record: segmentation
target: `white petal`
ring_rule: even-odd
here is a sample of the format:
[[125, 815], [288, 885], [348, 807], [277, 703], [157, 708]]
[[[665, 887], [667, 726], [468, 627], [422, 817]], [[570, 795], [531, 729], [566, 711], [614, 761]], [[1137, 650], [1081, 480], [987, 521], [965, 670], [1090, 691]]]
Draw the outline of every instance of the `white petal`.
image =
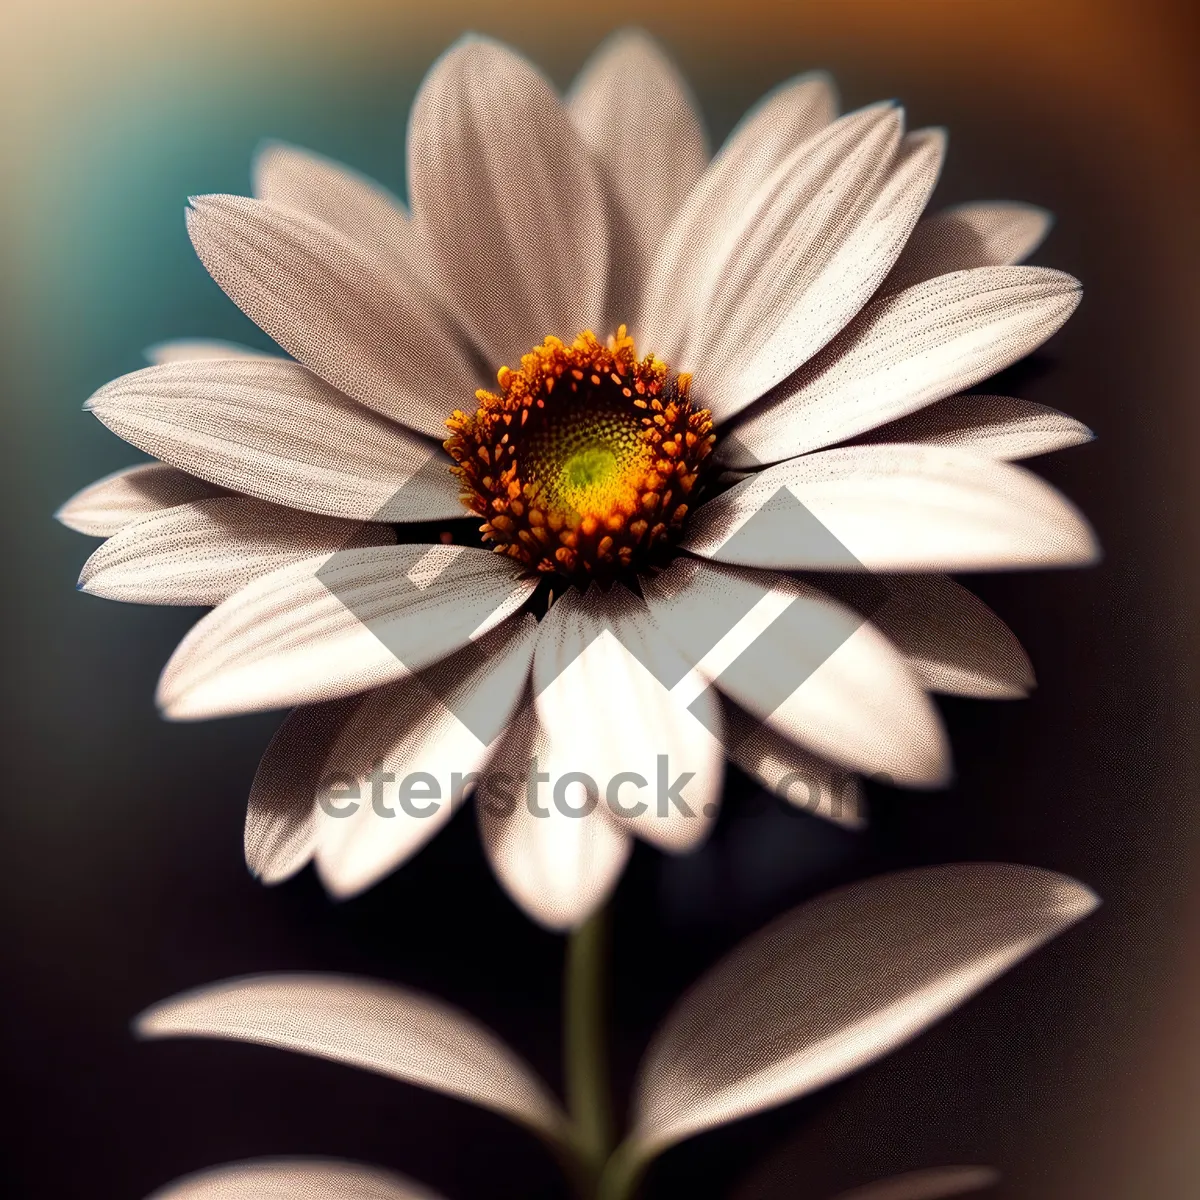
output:
[[278, 355], [263, 351], [237, 343], [214, 339], [180, 339], [157, 343], [145, 349], [144, 355], [152, 365], [161, 365], [178, 362], [200, 361], [231, 358], [278, 359]]
[[[757, 186], [714, 241], [696, 287], [691, 325], [678, 347], [671, 346], [681, 365], [695, 371], [701, 364], [692, 359], [692, 349], [710, 328], [718, 333], [731, 312], [757, 303], [752, 288], [762, 286], [765, 299], [776, 299], [780, 281], [766, 278], [769, 266], [786, 270], [786, 279], [810, 282], [828, 260], [822, 251], [835, 252], [847, 227], [877, 195], [892, 165], [902, 135], [903, 111], [887, 102], [849, 113], [792, 149]], [[715, 357], [719, 348], [705, 344]]]
[[203, 987], [153, 1006], [138, 1017], [134, 1026], [142, 1037], [209, 1037], [249, 1042], [292, 1050], [362, 1068], [462, 1099], [506, 1116], [555, 1141], [564, 1135], [564, 1116], [544, 1085], [515, 1053], [471, 1017], [433, 997], [393, 985], [333, 975], [305, 974], [272, 974], [235, 979]]
[[786, 569], [844, 569], [855, 561], [871, 569], [903, 571], [1004, 569], [1088, 564], [1100, 553], [1091, 530], [1078, 510], [1052, 487], [1021, 467], [944, 446], [888, 444], [828, 450], [783, 462], [741, 482], [697, 510], [689, 530], [686, 549], [719, 560]]
[[604, 195], [586, 147], [550, 84], [524, 60], [496, 43], [472, 36], [457, 43], [432, 67], [413, 104], [408, 143], [409, 182], [413, 219], [425, 240], [432, 268], [456, 313], [492, 365], [518, 365], [520, 357], [550, 334], [569, 340], [584, 328], [597, 328], [603, 311], [608, 261]]
[[331, 700], [393, 682], [440, 659], [487, 632], [524, 603], [536, 585], [502, 557], [487, 551], [451, 546], [402, 545], [346, 551], [306, 559], [253, 582], [204, 617], [182, 641], [159, 679], [158, 701], [168, 718], [194, 719]]
[[692, 666], [654, 623], [643, 602], [618, 584], [605, 593], [594, 587], [584, 596], [572, 590], [560, 598], [541, 622], [534, 671], [537, 717], [556, 758], [594, 781], [598, 809], [623, 827], [663, 849], [678, 852], [694, 849], [710, 831], [720, 801], [724, 756], [720, 707], [715, 695], [691, 677]]
[[249, 796], [244, 835], [244, 849], [247, 866], [264, 884], [271, 885], [284, 881], [302, 868], [311, 859], [318, 830], [315, 798], [321, 779], [321, 768], [335, 739], [361, 700], [358, 696], [323, 704], [297, 708], [284, 719], [260, 761]]
[[903, 442], [955, 446], [992, 459], [1019, 460], [1086, 443], [1096, 436], [1084, 424], [1053, 409], [1032, 402], [1004, 396], [966, 394], [948, 398], [869, 432], [862, 440], [872, 442]]
[[641, 31], [626, 30], [613, 35], [585, 66], [567, 99], [570, 115], [596, 160], [610, 203], [612, 262], [608, 314], [612, 323], [632, 322], [638, 290], [667, 229], [704, 170], [708, 157], [706, 139], [697, 107], [682, 77], [657, 44]]
[[[399, 280], [408, 286], [417, 277], [429, 294], [438, 317], [451, 340], [466, 344], [459, 326], [445, 305], [437, 280], [433, 279], [422, 237], [411, 220], [408, 208], [400, 199], [370, 177], [322, 155], [280, 142], [268, 142], [257, 152], [253, 170], [253, 189], [255, 197], [320, 221], [351, 242], [372, 259], [393, 264]], [[443, 436], [439, 428], [433, 436]]]
[[[588, 799], [579, 783], [565, 779], [578, 765], [555, 752], [530, 703], [520, 710], [476, 791], [476, 806], [484, 849], [500, 883], [527, 915], [548, 929], [563, 930], [579, 925], [604, 903], [619, 879], [632, 846], [630, 837], [596, 810], [571, 816], [564, 809], [585, 809]], [[561, 806], [555, 804], [551, 794], [555, 782], [563, 780]], [[532, 779], [536, 759], [536, 772], [550, 777], [546, 780]]]
[[302, 513], [243, 496], [224, 496], [180, 505], [149, 516], [130, 525], [104, 543], [85, 563], [77, 586], [88, 593], [126, 602], [215, 606], [253, 580], [290, 563], [319, 554], [358, 547], [394, 544], [395, 536], [390, 527]]
[[307, 1159], [249, 1161], [205, 1169], [155, 1191], [149, 1200], [438, 1200], [436, 1194], [401, 1177], [377, 1168], [353, 1163]]
[[210, 274], [239, 307], [293, 356], [339, 390], [386, 416], [432, 437], [445, 437], [445, 421], [456, 406], [471, 402], [478, 379], [413, 269], [405, 273], [397, 260], [381, 261], [322, 223], [295, 210], [244, 197], [213, 195], [193, 198], [185, 216], [193, 245]]
[[822, 72], [801, 75], [774, 90], [743, 118], [717, 154], [671, 224], [646, 281], [647, 292], [631, 327], [636, 337], [671, 362], [676, 362], [687, 332], [696, 318], [695, 303], [698, 288], [710, 266], [714, 252], [740, 218], [754, 193], [789, 155], [835, 119], [838, 106], [832, 80]]
[[861, 616], [813, 588], [783, 576], [717, 567], [679, 559], [656, 579], [643, 583], [644, 594], [658, 622], [703, 677], [782, 736], [837, 764], [908, 786], [932, 786], [945, 782], [949, 772], [949, 751], [938, 714], [896, 650]]
[[965, 588], [941, 575], [869, 577], [853, 573], [823, 577], [819, 586], [864, 613], [904, 656], [915, 675], [930, 691], [992, 699], [1025, 697], [1035, 684], [1032, 666], [1014, 634], [992, 610]]
[[977, 267], [1021, 262], [1040, 246], [1054, 221], [1050, 213], [1033, 205], [1009, 202], [963, 204], [946, 209], [918, 223], [891, 273], [882, 285], [881, 292], [888, 294], [942, 274]]
[[293, 508], [362, 520], [419, 521], [463, 516], [463, 510], [447, 459], [422, 439], [347, 398], [300, 365], [291, 361], [238, 359], [150, 367], [118, 378], [95, 393], [85, 405], [109, 428], [134, 445], [212, 483]]
[[752, 716], [726, 697], [723, 701], [726, 751], [730, 759], [767, 789], [806, 813], [824, 818], [850, 829], [864, 829], [867, 816], [857, 778], [806, 750], [778, 732], [767, 723]]
[[1059, 329], [1081, 300], [1079, 281], [1061, 272], [1035, 267], [986, 267], [933, 279], [874, 303], [830, 345], [764, 401], [764, 409], [736, 429], [730, 465], [749, 466], [776, 461], [842, 441], [974, 384], [1025, 356]]
[[477, 773], [513, 715], [527, 683], [537, 625], [532, 615], [511, 618], [478, 642], [412, 678], [367, 695], [328, 752], [321, 770], [322, 787], [336, 778], [342, 793], [358, 797], [353, 803], [339, 800], [337, 808], [352, 810], [335, 817], [322, 813], [316, 858], [317, 871], [330, 893], [343, 898], [368, 888], [410, 856], [443, 827], [472, 786], [471, 773]]
[[55, 515], [60, 522], [72, 530], [92, 536], [107, 537], [114, 535], [126, 526], [150, 514], [178, 505], [219, 495], [222, 489], [163, 463], [153, 462], [122, 469], [86, 487], [65, 503]]
[[899, 252], [936, 182], [946, 146], [941, 131], [922, 131], [908, 136], [895, 154], [901, 119], [898, 109], [882, 108], [853, 139], [838, 135], [851, 116], [829, 129], [827, 154], [802, 154], [800, 171], [785, 167], [756, 194], [744, 226], [723, 246], [724, 260], [714, 268], [714, 286], [702, 298], [703, 316], [684, 361], [694, 364], [696, 396], [723, 421], [790, 375], [840, 331], [871, 297]]
[[398, 199], [374, 180], [344, 165], [316, 153], [280, 142], [268, 142], [257, 151], [253, 166], [253, 196], [280, 207], [293, 209], [324, 223], [362, 249], [387, 261], [398, 259], [407, 264], [411, 253], [407, 211]]
[[946, 1166], [910, 1172], [900, 1176], [878, 1181], [839, 1195], [835, 1200], [942, 1200], [991, 1187], [999, 1182], [1000, 1175], [992, 1168], [969, 1166]]
[[1025, 956], [1094, 909], [1097, 899], [1087, 888], [1062, 876], [1034, 868], [997, 864], [966, 864], [928, 868], [880, 877], [829, 893], [785, 915], [736, 949], [694, 986], [668, 1016], [646, 1052], [635, 1093], [633, 1139], [645, 1157], [690, 1135], [795, 1099], [870, 1063], [917, 1035]]

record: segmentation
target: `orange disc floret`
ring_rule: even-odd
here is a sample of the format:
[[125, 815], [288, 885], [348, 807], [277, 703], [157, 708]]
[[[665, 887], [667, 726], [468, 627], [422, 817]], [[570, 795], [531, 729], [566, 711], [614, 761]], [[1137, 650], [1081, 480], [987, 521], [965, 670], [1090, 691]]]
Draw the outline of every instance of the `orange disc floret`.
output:
[[559, 574], [578, 581], [611, 578], [623, 569], [647, 564], [677, 537], [696, 498], [715, 441], [709, 410], [692, 407], [688, 374], [674, 375], [665, 363], [651, 355], [638, 359], [634, 342], [623, 325], [604, 344], [586, 330], [569, 345], [552, 336], [522, 358], [519, 371], [503, 367], [497, 373], [499, 392], [479, 389], [474, 413], [456, 411], [446, 423], [452, 435], [444, 442], [462, 486], [463, 504], [482, 519], [481, 532], [486, 543], [540, 572]]

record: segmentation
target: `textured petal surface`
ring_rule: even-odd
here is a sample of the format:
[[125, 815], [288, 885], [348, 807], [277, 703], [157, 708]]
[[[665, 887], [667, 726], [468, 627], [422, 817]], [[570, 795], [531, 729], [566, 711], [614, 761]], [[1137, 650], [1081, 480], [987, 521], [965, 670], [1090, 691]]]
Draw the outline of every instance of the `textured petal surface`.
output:
[[353, 1163], [310, 1159], [249, 1161], [210, 1168], [179, 1180], [154, 1193], [149, 1200], [438, 1200], [435, 1193], [389, 1172]]
[[570, 115], [595, 158], [608, 197], [612, 248], [608, 307], [609, 325], [632, 322], [638, 290], [669, 226], [703, 172], [708, 158], [704, 129], [694, 101], [682, 77], [655, 42], [636, 29], [614, 34], [586, 65], [572, 88], [568, 104]]
[[153, 365], [164, 365], [170, 363], [232, 358], [277, 359], [278, 355], [229, 341], [214, 339], [177, 339], [154, 344], [144, 351], [146, 359]]
[[[786, 461], [746, 479], [697, 510], [684, 546], [706, 557], [780, 569], [844, 569], [847, 550], [867, 568], [898, 571], [1006, 569], [1024, 567], [1081, 565], [1094, 561], [1099, 551], [1086, 519], [1061, 494], [1025, 469], [946, 446], [889, 444], [829, 450]], [[794, 508], [775, 499], [784, 488], [827, 533], [823, 538], [810, 537], [808, 527], [796, 525]], [[752, 536], [734, 536], [756, 516]]]
[[668, 1016], [646, 1052], [635, 1094], [633, 1136], [649, 1153], [701, 1131], [792, 1100], [868, 1064], [918, 1034], [1022, 958], [1091, 911], [1097, 902], [1091, 891], [1066, 877], [1033, 868], [998, 864], [968, 864], [934, 867], [881, 877], [834, 891], [787, 914], [741, 945], [692, 988]]
[[[555, 603], [541, 623], [534, 672], [537, 718], [558, 760], [594, 780], [599, 811], [660, 848], [677, 852], [693, 849], [709, 832], [720, 801], [724, 757], [720, 705], [675, 646], [656, 627], [644, 603], [619, 584], [605, 593], [594, 587], [584, 596], [570, 591]], [[568, 803], [579, 804], [584, 799], [582, 786]], [[683, 778], [679, 788], [668, 795], [668, 783]]]
[[186, 215], [193, 246], [212, 277], [251, 319], [303, 364], [338, 389], [384, 415], [432, 437], [443, 438], [445, 420], [457, 405], [472, 398], [479, 381], [414, 270], [402, 271], [398, 259], [381, 260], [323, 223], [294, 209], [243, 197], [215, 195], [193, 198]]
[[281, 359], [256, 361], [243, 359], [173, 364], [148, 368], [113, 380], [90, 398], [86, 406], [109, 428], [139, 448], [212, 483], [290, 507], [361, 520], [431, 520], [462, 516], [463, 510], [447, 460], [423, 440], [346, 397], [298, 364]]
[[385, 262], [398, 259], [404, 267], [410, 262], [412, 253], [408, 214], [399, 200], [382, 186], [357, 171], [311, 151], [279, 142], [269, 142], [258, 151], [253, 166], [253, 189], [255, 197], [283, 208], [290, 208], [323, 222], [347, 239]]
[[[693, 322], [674, 351], [683, 367], [696, 371], [704, 364], [692, 360], [692, 349], [712, 330], [719, 336], [731, 314], [740, 311], [739, 328], [745, 328], [747, 307], [778, 320], [778, 309], [787, 310], [820, 275], [884, 183], [902, 137], [903, 111], [889, 102], [849, 113], [793, 149], [747, 198], [711, 248], [693, 300]], [[727, 347], [704, 344], [712, 359]], [[758, 297], [752, 293], [756, 284], [765, 289]], [[760, 337], [773, 333], [771, 326]]]
[[842, 441], [972, 385], [1025, 356], [1059, 329], [1081, 300], [1079, 281], [1061, 272], [1035, 267], [986, 267], [936, 278], [874, 303], [837, 339], [765, 400], [762, 410], [737, 428], [729, 463], [744, 466], [776, 461]]
[[786, 165], [756, 193], [742, 226], [725, 243], [701, 302], [703, 315], [683, 360], [694, 369], [696, 395], [720, 421], [730, 417], [791, 374], [839, 332], [869, 300], [902, 247], [938, 178], [946, 141], [941, 131], [922, 131], [906, 137], [896, 152], [902, 118], [895, 108], [883, 107], [845, 118], [816, 140], [828, 142], [822, 153], [798, 152], [799, 166]]
[[[518, 714], [476, 791], [476, 806], [484, 849], [500, 883], [527, 915], [548, 929], [565, 930], [580, 924], [605, 902], [618, 881], [633, 844], [629, 835], [595, 809], [585, 812], [587, 799], [579, 785], [566, 778], [578, 765], [556, 752], [529, 703]], [[562, 806], [555, 804], [551, 794], [555, 783], [564, 780]], [[549, 779], [531, 779], [536, 759], [536, 771]], [[575, 816], [564, 810], [574, 808], [581, 810]]]
[[321, 779], [322, 767], [335, 740], [360, 701], [359, 696], [296, 709], [285, 718], [260, 761], [250, 792], [244, 834], [244, 849], [247, 866], [264, 884], [273, 885], [291, 877], [309, 861], [315, 846], [317, 827], [315, 798]]
[[670, 225], [646, 281], [646, 292], [631, 328], [635, 336], [668, 361], [676, 362], [688, 332], [697, 319], [696, 300], [700, 283], [711, 266], [713, 254], [741, 218], [754, 193], [798, 147], [807, 142], [836, 118], [837, 100], [831, 78], [820, 72], [797, 77], [771, 92], [745, 116], [716, 155]]
[[865, 828], [867, 815], [857, 778], [801, 747], [727, 698], [723, 698], [726, 752], [729, 758], [764, 787], [806, 813], [824, 818], [851, 829]]
[[355, 1066], [462, 1099], [501, 1114], [557, 1141], [563, 1134], [563, 1116], [556, 1102], [525, 1062], [474, 1019], [434, 997], [393, 985], [332, 975], [276, 974], [235, 979], [203, 987], [154, 1006], [137, 1017], [136, 1030], [142, 1037], [212, 1037], [257, 1043], [301, 1052]]
[[584, 328], [600, 328], [608, 266], [608, 244], [604, 194], [586, 146], [550, 84], [527, 62], [494, 42], [472, 36], [459, 42], [437, 61], [422, 84], [412, 110], [408, 143], [409, 185], [414, 223], [425, 241], [433, 271], [459, 319], [492, 365], [518, 365], [520, 357], [550, 334], [569, 340]]
[[180, 505], [141, 519], [105, 542], [85, 563], [77, 586], [91, 594], [128, 602], [213, 606], [254, 580], [288, 564], [320, 554], [359, 547], [395, 544], [395, 535], [390, 527], [303, 513], [243, 496], [224, 496]]
[[[939, 717], [902, 657], [868, 621], [815, 589], [788, 578], [679, 560], [655, 580], [643, 583], [644, 594], [662, 629], [721, 691], [782, 736], [837, 764], [909, 786], [930, 786], [945, 782], [949, 772], [949, 751]], [[714, 620], [730, 631], [708, 649]], [[692, 632], [701, 635], [700, 644], [686, 640]]]
[[890, 576], [885, 580], [886, 594], [881, 600], [876, 578], [864, 587], [864, 580], [852, 574], [825, 576], [819, 586], [869, 616], [870, 621], [902, 652], [915, 676], [931, 691], [992, 699], [1017, 698], [1027, 695], [1035, 684], [1032, 666], [1014, 634], [995, 613], [969, 591], [943, 575]]
[[948, 398], [874, 430], [862, 438], [869, 442], [904, 442], [954, 446], [991, 458], [1006, 460], [1019, 460], [1086, 443], [1094, 438], [1092, 431], [1079, 421], [1048, 407], [1011, 397], [967, 394]]
[[835, 1200], [938, 1200], [977, 1191], [994, 1186], [1000, 1179], [999, 1173], [990, 1168], [973, 1166], [946, 1166], [912, 1172], [868, 1184], [839, 1195]]
[[60, 522], [74, 531], [93, 536], [110, 537], [128, 525], [153, 513], [185, 503], [221, 495], [222, 489], [164, 463], [153, 462], [122, 469], [86, 487], [65, 503], [55, 515]]
[[168, 718], [194, 719], [332, 700], [395, 681], [446, 656], [495, 627], [526, 600], [536, 585], [495, 553], [460, 547], [405, 545], [344, 551], [303, 560], [253, 582], [208, 614], [188, 633], [165, 668], [158, 688], [158, 701]]
[[413, 854], [446, 823], [471, 788], [470, 782], [507, 726], [526, 687], [538, 623], [530, 614], [510, 619], [476, 643], [413, 678], [367, 694], [326, 755], [321, 781], [338, 780], [343, 793], [358, 797], [352, 805], [339, 800], [344, 816], [320, 815], [316, 865], [328, 891], [342, 898], [366, 889]]
[[1050, 212], [1032, 205], [1009, 202], [963, 204], [946, 209], [923, 220], [918, 224], [881, 290], [890, 293], [942, 274], [977, 267], [1021, 262], [1036, 250], [1048, 233], [1053, 221]]

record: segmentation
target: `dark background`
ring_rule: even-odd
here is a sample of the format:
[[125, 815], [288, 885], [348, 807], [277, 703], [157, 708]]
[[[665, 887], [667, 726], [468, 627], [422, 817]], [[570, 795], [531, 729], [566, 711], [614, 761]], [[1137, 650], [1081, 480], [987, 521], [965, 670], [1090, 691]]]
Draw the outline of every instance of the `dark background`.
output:
[[847, 108], [894, 94], [907, 104], [911, 125], [948, 124], [952, 147], [937, 201], [1017, 197], [1050, 207], [1059, 223], [1036, 259], [1082, 278], [1085, 302], [1066, 330], [998, 387], [1065, 410], [1097, 429], [1098, 442], [1033, 464], [1089, 513], [1106, 551], [1098, 570], [969, 579], [1029, 649], [1041, 686], [1026, 703], [941, 702], [958, 761], [956, 784], [937, 795], [871, 788], [871, 829], [856, 836], [782, 810], [734, 774], [715, 839], [697, 856], [672, 861], [640, 845], [614, 904], [614, 1059], [622, 1099], [647, 1037], [674, 997], [725, 949], [791, 904], [839, 882], [907, 865], [968, 859], [1021, 861], [1073, 874], [1102, 895], [1103, 909], [902, 1051], [812, 1098], [677, 1147], [652, 1171], [645, 1194], [809, 1199], [900, 1169], [960, 1161], [996, 1165], [1007, 1197], [1191, 1197], [1200, 1193], [1196, 837], [1197, 294], [1195, 33], [1184, 5], [976, 3], [748, 5], [738, 14], [672, 6], [548, 16], [538, 5], [447, 7], [436, 16], [372, 3], [278, 6], [265, 2], [189, 13], [170, 5], [13, 5], [4, 62], [5, 182], [0, 337], [5, 574], [1, 1043], [8, 1097], [0, 1175], [12, 1196], [139, 1197], [190, 1169], [261, 1154], [322, 1153], [390, 1165], [455, 1199], [560, 1195], [555, 1168], [533, 1138], [471, 1107], [346, 1068], [262, 1048], [208, 1042], [136, 1043], [128, 1022], [143, 1006], [201, 982], [270, 969], [344, 970], [423, 987], [478, 1014], [558, 1085], [560, 939], [528, 924], [488, 874], [469, 809], [397, 874], [355, 902], [332, 904], [308, 872], [272, 891], [248, 878], [240, 851], [245, 794], [278, 714], [186, 726], [160, 722], [151, 703], [157, 673], [196, 612], [123, 606], [74, 593], [72, 584], [93, 543], [54, 524], [51, 512], [79, 487], [137, 457], [79, 408], [96, 386], [141, 364], [141, 347], [172, 336], [222, 336], [266, 345], [193, 259], [181, 216], [189, 192], [248, 191], [248, 159], [261, 136], [277, 136], [332, 154], [401, 189], [404, 117], [422, 71], [467, 26], [509, 37], [565, 84], [590, 48], [627, 14], [662, 35], [693, 81], [717, 140], [758, 93], [802, 68], [833, 69]]

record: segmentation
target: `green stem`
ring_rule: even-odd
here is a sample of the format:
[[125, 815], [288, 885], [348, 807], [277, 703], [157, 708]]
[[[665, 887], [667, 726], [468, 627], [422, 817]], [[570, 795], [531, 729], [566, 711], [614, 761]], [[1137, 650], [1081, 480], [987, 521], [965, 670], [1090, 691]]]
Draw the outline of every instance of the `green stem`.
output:
[[596, 1188], [596, 1200], [627, 1200], [635, 1194], [648, 1162], [643, 1149], [632, 1140], [627, 1140], [609, 1157]]
[[606, 1038], [608, 923], [606, 911], [600, 910], [569, 935], [564, 972], [564, 1053], [567, 1106], [574, 1123], [579, 1152], [594, 1175], [598, 1176], [613, 1147], [613, 1127]]

